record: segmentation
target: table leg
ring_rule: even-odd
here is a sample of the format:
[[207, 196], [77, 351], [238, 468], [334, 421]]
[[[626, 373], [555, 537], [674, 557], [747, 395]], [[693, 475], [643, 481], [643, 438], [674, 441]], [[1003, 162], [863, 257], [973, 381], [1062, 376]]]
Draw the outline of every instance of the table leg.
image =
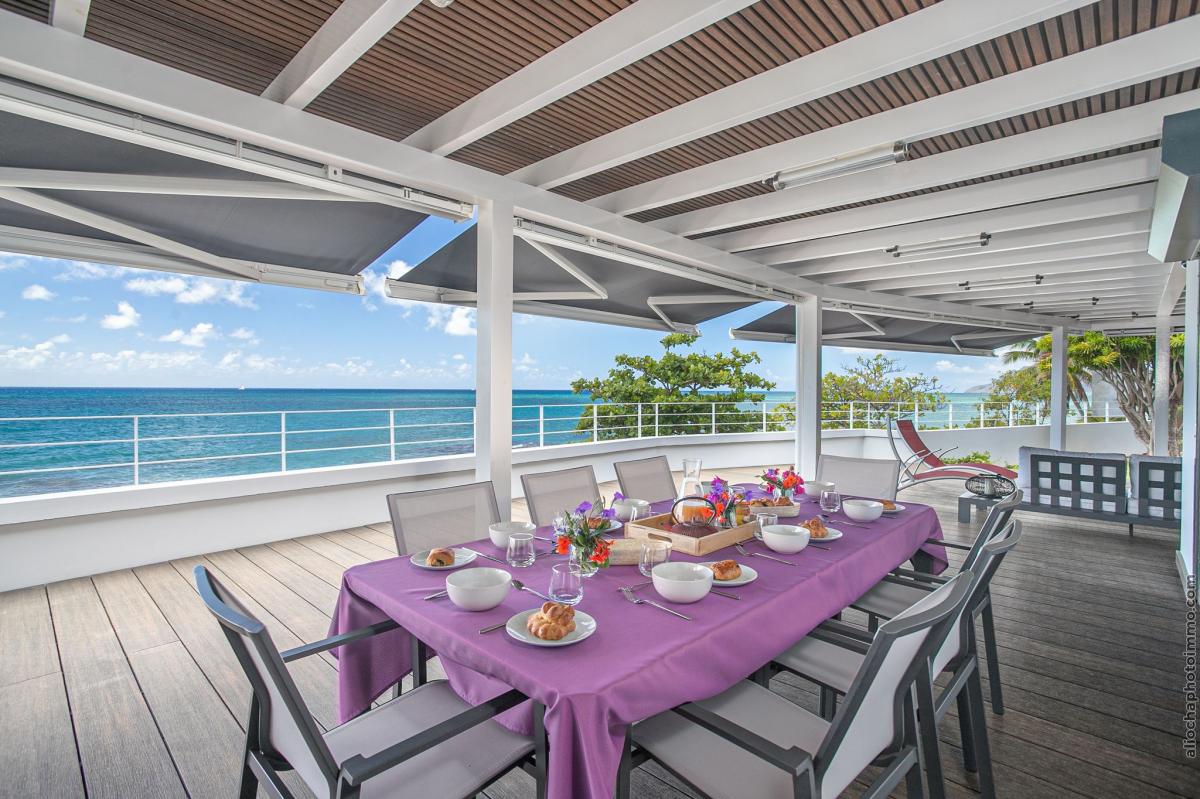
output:
[[412, 643], [412, 665], [413, 689], [419, 687], [427, 682], [427, 663], [428, 651], [424, 644], [414, 636], [410, 636]]
[[616, 799], [630, 799], [630, 786], [632, 766], [632, 735], [631, 726], [627, 728], [624, 739], [618, 775]]
[[536, 799], [546, 799], [548, 778], [548, 744], [544, 721], [545, 705], [535, 700], [532, 703], [533, 722], [534, 754], [535, 760], [534, 764], [535, 790]]
[[916, 571], [928, 574], [934, 574], [933, 568], [935, 561], [934, 557], [929, 553], [919, 549], [910, 559]]
[[971, 515], [972, 503], [970, 498], [966, 497], [959, 497], [958, 502], [958, 522], [968, 524], [971, 522]]

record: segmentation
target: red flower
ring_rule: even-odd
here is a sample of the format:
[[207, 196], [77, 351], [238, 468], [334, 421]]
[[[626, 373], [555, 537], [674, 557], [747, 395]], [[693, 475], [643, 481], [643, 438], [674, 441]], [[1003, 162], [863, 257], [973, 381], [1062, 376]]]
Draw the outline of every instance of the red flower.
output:
[[570, 545], [569, 539], [565, 536], [557, 536], [556, 549], [556, 553], [562, 555], [568, 554]]
[[595, 544], [590, 560], [595, 563], [602, 565], [608, 561], [611, 547], [610, 543], [604, 539], [600, 539]]

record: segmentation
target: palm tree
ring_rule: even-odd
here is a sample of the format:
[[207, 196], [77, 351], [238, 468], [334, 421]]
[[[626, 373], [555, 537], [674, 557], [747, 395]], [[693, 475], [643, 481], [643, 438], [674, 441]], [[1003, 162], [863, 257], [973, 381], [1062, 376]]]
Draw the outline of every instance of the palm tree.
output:
[[[1049, 380], [1052, 372], [1052, 336], [1047, 335], [1026, 341], [1015, 345], [1001, 356], [1006, 364], [1032, 365], [1043, 379]], [[1075, 408], [1077, 413], [1086, 419], [1086, 406], [1087, 400], [1086, 387], [1092, 376], [1079, 360], [1070, 357], [1070, 348], [1068, 348], [1067, 369], [1067, 386], [1068, 400]]]

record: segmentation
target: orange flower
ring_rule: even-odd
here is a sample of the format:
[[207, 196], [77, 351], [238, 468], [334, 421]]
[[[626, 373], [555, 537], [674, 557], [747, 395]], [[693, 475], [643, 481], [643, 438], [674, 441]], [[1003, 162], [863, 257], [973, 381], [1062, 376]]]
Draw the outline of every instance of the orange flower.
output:
[[595, 563], [603, 565], [609, 558], [611, 545], [606, 539], [599, 539], [595, 545], [590, 560]]
[[793, 475], [789, 475], [782, 481], [784, 489], [790, 489], [795, 487], [796, 483], [796, 477]]
[[556, 553], [563, 555], [568, 554], [569, 550], [570, 542], [568, 538], [564, 536], [558, 536], [556, 544]]

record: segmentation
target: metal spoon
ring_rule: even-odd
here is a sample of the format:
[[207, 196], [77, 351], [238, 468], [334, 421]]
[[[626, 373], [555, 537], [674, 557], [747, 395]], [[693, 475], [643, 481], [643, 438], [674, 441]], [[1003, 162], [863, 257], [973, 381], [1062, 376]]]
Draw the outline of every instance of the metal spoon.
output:
[[507, 561], [466, 547], [461, 547], [464, 551], [473, 553], [478, 556], [508, 566]]
[[483, 634], [503, 628], [507, 625], [507, 621], [503, 622], [486, 627], [479, 630], [479, 634]]
[[548, 596], [528, 587], [522, 582], [516, 579], [512, 579], [510, 583], [513, 588], [519, 591], [526, 591], [544, 600], [553, 602], [554, 600]]
[[630, 602], [636, 605], [649, 605], [669, 613], [682, 619], [690, 621], [690, 617], [652, 601], [636, 596], [630, 588], [621, 588], [622, 595]]
[[429, 595], [423, 597], [423, 600], [432, 600], [444, 597], [448, 595], [448, 590], [442, 590]]
[[744, 556], [757, 556], [791, 566], [797, 565], [795, 563], [772, 556], [761, 553], [748, 551], [741, 543], [736, 543], [735, 546], [738, 552]]
[[835, 523], [839, 525], [844, 525], [857, 527], [865, 529], [871, 529], [866, 525], [844, 520], [835, 520], [828, 514], [823, 513], [818, 515], [822, 520], [828, 523]]

